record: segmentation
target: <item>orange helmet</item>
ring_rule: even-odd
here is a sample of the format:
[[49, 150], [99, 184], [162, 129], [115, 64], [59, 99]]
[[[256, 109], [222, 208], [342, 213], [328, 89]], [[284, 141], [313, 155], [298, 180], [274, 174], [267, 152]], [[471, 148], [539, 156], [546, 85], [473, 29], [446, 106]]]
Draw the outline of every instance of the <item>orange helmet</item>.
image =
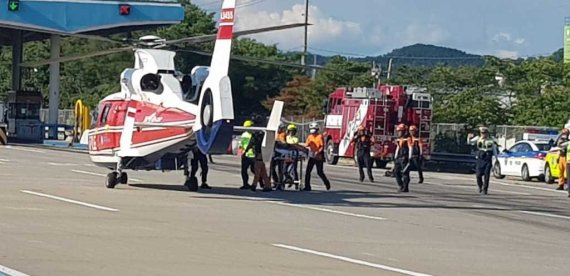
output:
[[569, 135], [570, 134], [570, 130], [566, 128], [565, 128], [562, 130], [562, 134], [565, 135]]
[[409, 129], [409, 131], [417, 131], [417, 127], [415, 125], [411, 125]]
[[406, 129], [406, 125], [404, 124], [399, 124], [397, 127], [397, 131], [405, 131]]

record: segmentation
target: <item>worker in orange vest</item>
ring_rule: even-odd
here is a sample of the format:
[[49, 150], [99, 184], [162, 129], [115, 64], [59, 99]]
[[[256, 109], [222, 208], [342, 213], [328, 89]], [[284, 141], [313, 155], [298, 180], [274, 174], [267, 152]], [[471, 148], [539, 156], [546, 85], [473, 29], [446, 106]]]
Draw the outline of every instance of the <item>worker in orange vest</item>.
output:
[[309, 125], [310, 135], [307, 137], [305, 145], [309, 153], [309, 157], [306, 170], [304, 191], [311, 191], [311, 186], [310, 181], [312, 171], [315, 165], [317, 169], [317, 173], [322, 180], [327, 190], [330, 190], [331, 186], [329, 181], [324, 172], [324, 140], [323, 136], [319, 132], [319, 128], [318, 123], [314, 122]]
[[564, 190], [564, 186], [566, 182], [566, 165], [568, 160], [567, 160], [566, 156], [567, 152], [566, 147], [562, 144], [568, 141], [568, 137], [570, 133], [570, 129], [564, 128], [561, 132], [561, 137], [559, 140], [558, 146], [560, 147], [560, 152], [558, 161], [559, 175], [559, 185], [557, 189], [558, 190]]
[[398, 138], [396, 142], [397, 146], [395, 153], [395, 159], [394, 172], [399, 189], [400, 192], [409, 192], [409, 186], [410, 178], [409, 173], [410, 161], [412, 152], [406, 132], [407, 128], [405, 124], [399, 124], [396, 129], [398, 134]]
[[409, 134], [410, 134], [408, 142], [410, 146], [412, 151], [411, 153], [411, 157], [410, 161], [411, 165], [417, 169], [419, 178], [419, 183], [423, 183], [424, 179], [423, 177], [422, 164], [423, 159], [422, 144], [417, 132], [417, 128], [415, 125], [411, 125], [409, 129]]
[[[270, 164], [270, 171], [275, 187], [280, 187], [283, 181], [283, 174], [284, 166], [283, 157], [275, 150], [272, 158]], [[275, 146], [276, 150], [280, 144], [286, 144], [286, 130], [285, 132], [286, 127], [284, 123], [280, 123], [278, 130]]]

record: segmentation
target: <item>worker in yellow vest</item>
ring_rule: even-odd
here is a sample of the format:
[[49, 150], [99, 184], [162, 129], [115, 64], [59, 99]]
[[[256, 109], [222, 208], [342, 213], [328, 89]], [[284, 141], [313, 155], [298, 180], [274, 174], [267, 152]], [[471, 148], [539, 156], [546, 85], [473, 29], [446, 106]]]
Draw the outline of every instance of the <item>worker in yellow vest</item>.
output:
[[[241, 154], [241, 171], [243, 186], [239, 189], [250, 189], [251, 185], [247, 182], [249, 181], [248, 169], [254, 171], [253, 167], [255, 163], [255, 154], [253, 148], [248, 146], [251, 141], [252, 137], [252, 133], [249, 131], [243, 131], [245, 132], [241, 135], [239, 147]], [[247, 128], [253, 126], [253, 121], [248, 120], [244, 122], [243, 126]]]

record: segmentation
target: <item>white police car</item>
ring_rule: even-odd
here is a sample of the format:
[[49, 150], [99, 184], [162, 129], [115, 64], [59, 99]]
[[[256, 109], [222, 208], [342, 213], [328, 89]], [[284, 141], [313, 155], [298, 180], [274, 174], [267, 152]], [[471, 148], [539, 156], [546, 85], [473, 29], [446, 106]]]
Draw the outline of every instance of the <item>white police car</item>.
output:
[[545, 156], [552, 145], [547, 141], [533, 141], [523, 140], [516, 143], [510, 148], [499, 154], [495, 159], [493, 167], [493, 175], [500, 180], [506, 176], [516, 176], [521, 177], [522, 180], [529, 181], [534, 177], [544, 182], [544, 176]]

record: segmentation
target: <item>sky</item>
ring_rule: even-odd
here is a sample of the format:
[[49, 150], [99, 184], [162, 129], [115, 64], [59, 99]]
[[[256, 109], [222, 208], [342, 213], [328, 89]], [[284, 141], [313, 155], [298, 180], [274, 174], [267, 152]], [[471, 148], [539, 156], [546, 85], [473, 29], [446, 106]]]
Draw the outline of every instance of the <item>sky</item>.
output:
[[[309, 23], [314, 24], [309, 27], [308, 44], [310, 52], [325, 55], [343, 54], [353, 56], [374, 56], [387, 53], [394, 49], [418, 43], [430, 44], [453, 48], [474, 54], [485, 54], [503, 57], [524, 57], [550, 54], [563, 46], [563, 32], [565, 16], [570, 16], [570, 1], [566, 0], [309, 0]], [[304, 22], [304, 0], [237, 0], [236, 29], [241, 30], [291, 23]], [[276, 44], [280, 50], [303, 50], [304, 30], [300, 28], [264, 34], [258, 34], [250, 37], [267, 44]], [[218, 11], [221, 5], [221, 0], [192, 0], [193, 3], [209, 11]]]

